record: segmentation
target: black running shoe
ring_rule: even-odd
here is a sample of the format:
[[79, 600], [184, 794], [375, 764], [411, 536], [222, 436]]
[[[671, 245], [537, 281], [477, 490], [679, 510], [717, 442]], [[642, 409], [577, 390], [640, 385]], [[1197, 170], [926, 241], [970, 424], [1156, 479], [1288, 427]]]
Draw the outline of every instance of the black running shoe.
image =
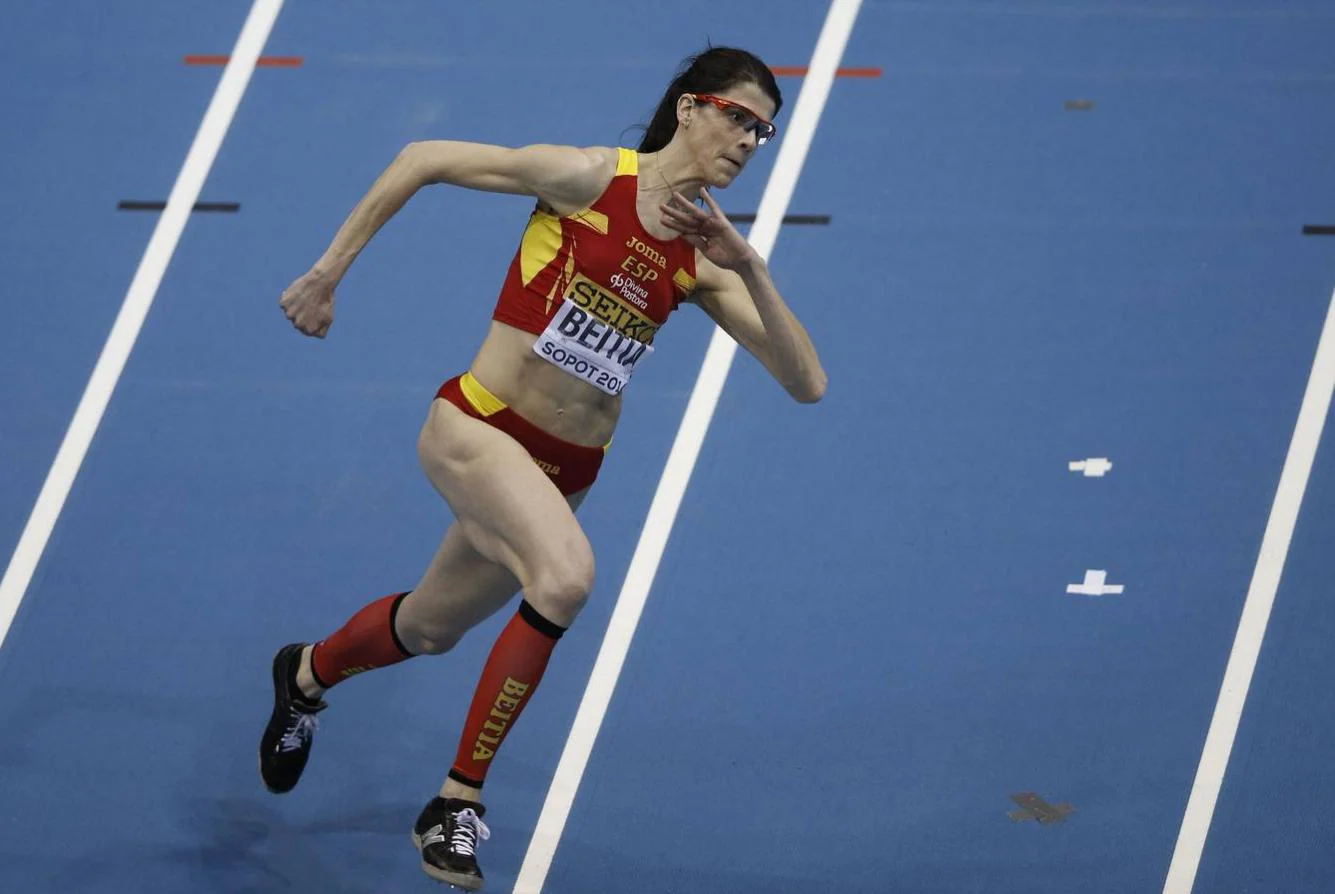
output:
[[299, 692], [295, 684], [296, 674], [305, 644], [298, 643], [285, 646], [278, 651], [273, 660], [274, 705], [272, 714], [262, 736], [259, 753], [260, 772], [265, 785], [273, 793], [286, 793], [296, 786], [307, 762], [318, 721], [315, 715], [328, 706], [323, 700], [312, 702]]
[[489, 828], [481, 821], [486, 809], [481, 804], [461, 799], [448, 799], [437, 797], [426, 805], [416, 822], [412, 835], [415, 844], [421, 852], [423, 870], [434, 879], [470, 891], [481, 890], [484, 880], [476, 858], [477, 843], [490, 837]]

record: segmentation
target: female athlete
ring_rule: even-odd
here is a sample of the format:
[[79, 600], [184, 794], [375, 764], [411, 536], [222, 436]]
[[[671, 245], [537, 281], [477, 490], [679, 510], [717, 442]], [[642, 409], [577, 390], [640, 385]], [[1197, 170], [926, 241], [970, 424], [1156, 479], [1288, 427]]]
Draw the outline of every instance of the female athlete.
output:
[[489, 766], [539, 684], [554, 646], [587, 601], [594, 582], [594, 553], [574, 513], [599, 471], [632, 376], [652, 353], [656, 332], [681, 302], [697, 305], [748, 351], [800, 402], [818, 401], [827, 383], [815, 348], [771, 281], [765, 262], [727, 220], [708, 190], [731, 185], [760, 146], [773, 138], [782, 96], [767, 65], [746, 51], [716, 46], [686, 61], [658, 106], [638, 150], [535, 145], [517, 149], [449, 141], [417, 142], [406, 147], [359, 202], [320, 261], [281, 295], [280, 306], [299, 332], [323, 338], [332, 324], [335, 287], [374, 234], [423, 186], [438, 183], [535, 197], [536, 203], [500, 293], [488, 334], [467, 372], [444, 383], [430, 407], [418, 444], [420, 465], [455, 517], [416, 588], [371, 602], [325, 640], [284, 646], [273, 659], [274, 707], [259, 748], [262, 779], [271, 792], [293, 789], [308, 760], [324, 691], [352, 676], [421, 655], [446, 653], [471, 629], [523, 591], [518, 610], [500, 635], [481, 673], [452, 768], [439, 793], [425, 806], [412, 831], [426, 872], [438, 880], [472, 891], [482, 887], [476, 844], [489, 836], [480, 795]]

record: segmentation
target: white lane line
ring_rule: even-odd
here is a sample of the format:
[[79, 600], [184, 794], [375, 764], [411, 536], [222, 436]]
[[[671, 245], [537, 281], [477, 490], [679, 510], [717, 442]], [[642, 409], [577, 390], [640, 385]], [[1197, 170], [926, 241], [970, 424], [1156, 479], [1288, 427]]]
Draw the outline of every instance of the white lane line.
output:
[[0, 647], [5, 639], [141, 329], [188, 218], [210, 170], [284, 0], [255, 0], [166, 204], [61, 445], [0, 584]]
[[[664, 470], [601, 647], [515, 885], [514, 894], [539, 894], [544, 884], [661, 559], [687, 485], [736, 351], [736, 343], [716, 328]], [[762, 257], [769, 258], [862, 1], [833, 0], [820, 35], [748, 239]]]
[[1215, 709], [1166, 880], [1163, 894], [1191, 894], [1248, 692], [1270, 616], [1335, 385], [1335, 298], [1333, 294], [1298, 418], [1268, 522]]

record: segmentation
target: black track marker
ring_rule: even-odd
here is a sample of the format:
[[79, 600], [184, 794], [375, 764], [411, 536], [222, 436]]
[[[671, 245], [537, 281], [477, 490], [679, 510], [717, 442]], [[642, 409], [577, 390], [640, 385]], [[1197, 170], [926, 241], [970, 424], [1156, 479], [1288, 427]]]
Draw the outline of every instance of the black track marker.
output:
[[[786, 215], [783, 220], [783, 224], [808, 225], [828, 225], [831, 221], [831, 215]], [[756, 218], [754, 213], [748, 214], [732, 214], [726, 215], [730, 221], [736, 223], [754, 223]]]
[[1304, 235], [1335, 235], [1335, 226], [1329, 225], [1305, 225], [1302, 230]]
[[[137, 211], [165, 211], [166, 201], [140, 201], [122, 200], [118, 205], [118, 210]], [[233, 213], [238, 212], [240, 207], [239, 203], [213, 202], [197, 202], [192, 209], [196, 212], [216, 212]]]

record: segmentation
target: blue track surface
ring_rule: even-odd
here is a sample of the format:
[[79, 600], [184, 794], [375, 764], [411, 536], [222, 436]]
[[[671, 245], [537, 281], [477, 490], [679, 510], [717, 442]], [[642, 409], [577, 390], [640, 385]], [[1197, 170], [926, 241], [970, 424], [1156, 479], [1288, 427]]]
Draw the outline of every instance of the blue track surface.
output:
[[[789, 211], [832, 215], [830, 226], [785, 228], [770, 267], [821, 351], [832, 385], [822, 404], [799, 407], [745, 354], [735, 363], [545, 888], [549, 892], [1158, 892], [1162, 887], [1335, 280], [1335, 238], [1301, 236], [1303, 223], [1334, 223], [1335, 4], [1325, 3], [865, 2], [843, 64], [884, 67], [885, 77], [836, 82]], [[318, 256], [347, 212], [406, 141], [438, 137], [517, 143], [631, 144], [680, 58], [712, 41], [744, 45], [778, 66], [807, 64], [826, 4], [688, 0], [654, 11], [598, 4], [287, 3], [264, 52], [305, 57], [302, 68], [257, 70], [200, 199], [241, 202], [239, 215], [194, 214], [0, 656], [0, 891], [39, 892], [432, 890], [408, 842], [408, 827], [447, 769], [477, 673], [505, 613], [441, 659], [414, 661], [339, 688], [303, 787], [283, 799], [265, 794], [255, 772], [255, 744], [269, 707], [268, 662], [277, 644], [322, 636], [371, 598], [413, 586], [450, 518], [416, 466], [415, 437], [435, 388], [472, 358], [528, 211], [528, 200], [439, 188], [419, 195], [378, 237], [345, 280], [329, 340], [298, 337], [275, 306], [279, 291]], [[166, 199], [221, 70], [182, 65], [185, 53], [228, 53], [250, 3], [106, 3], [18, 4], [0, 35], [0, 73], [9, 110], [0, 138], [6, 296], [0, 321], [0, 554], [11, 555], [157, 218], [115, 210], [119, 199]], [[1335, 633], [1327, 549], [1335, 530], [1335, 462], [1322, 442], [1198, 878], [1196, 892], [1323, 892], [1335, 887], [1329, 643]], [[702, 313], [677, 316], [631, 390], [615, 448], [581, 515], [599, 558], [599, 591], [568, 636], [488, 783], [488, 890], [511, 890], [711, 332]], [[1027, 790], [1078, 809], [1060, 826], [1011, 823], [1008, 795]], [[773, 154], [724, 195], [728, 211], [755, 212]], [[1088, 569], [1106, 569], [1125, 594], [1094, 599], [1064, 593]], [[1075, 476], [1066, 463], [1103, 455], [1115, 463], [1106, 479]], [[786, 77], [784, 129], [801, 81]]]

